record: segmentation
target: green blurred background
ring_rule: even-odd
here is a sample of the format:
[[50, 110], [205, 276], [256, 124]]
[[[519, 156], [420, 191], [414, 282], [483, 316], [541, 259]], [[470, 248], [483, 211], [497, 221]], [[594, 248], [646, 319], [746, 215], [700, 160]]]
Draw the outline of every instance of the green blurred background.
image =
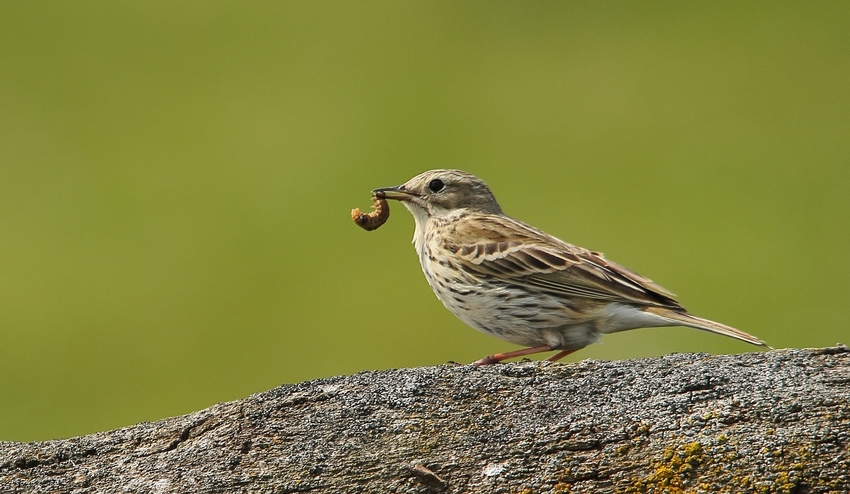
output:
[[[0, 2], [0, 440], [36, 440], [76, 435], [181, 414], [287, 383], [363, 370], [467, 362], [514, 347], [471, 330], [446, 311], [429, 290], [410, 244], [413, 218], [397, 205], [387, 226], [368, 234], [350, 222], [351, 207], [369, 208], [369, 189], [398, 184], [429, 168], [454, 167], [476, 173], [491, 185], [506, 212], [573, 243], [597, 250], [675, 291], [691, 312], [739, 327], [779, 347], [815, 347], [850, 341], [846, 317], [850, 283], [847, 255], [850, 231], [850, 3], [412, 2], [77, 2]], [[672, 352], [746, 352], [753, 346], [691, 330], [670, 327], [612, 335], [571, 359], [644, 357]]]

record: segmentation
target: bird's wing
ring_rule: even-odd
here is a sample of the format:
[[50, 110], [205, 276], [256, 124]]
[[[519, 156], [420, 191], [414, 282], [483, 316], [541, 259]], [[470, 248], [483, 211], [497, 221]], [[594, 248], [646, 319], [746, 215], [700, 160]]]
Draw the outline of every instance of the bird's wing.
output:
[[445, 247], [454, 252], [464, 269], [480, 276], [490, 277], [508, 281], [557, 296], [576, 297], [681, 309], [672, 293], [648, 279], [604, 258], [601, 253], [590, 251], [564, 242], [526, 224], [505, 216], [487, 215], [486, 219], [472, 216], [456, 222], [453, 233], [444, 238]]

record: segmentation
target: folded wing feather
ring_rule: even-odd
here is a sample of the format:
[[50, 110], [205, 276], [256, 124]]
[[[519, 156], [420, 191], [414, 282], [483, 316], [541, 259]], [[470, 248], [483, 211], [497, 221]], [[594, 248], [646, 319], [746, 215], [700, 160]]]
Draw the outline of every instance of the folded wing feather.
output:
[[445, 245], [460, 258], [466, 269], [479, 275], [500, 278], [546, 293], [568, 297], [579, 297], [616, 302], [682, 309], [672, 293], [648, 279], [604, 258], [601, 253], [590, 251], [564, 242], [530, 226], [507, 217], [501, 217], [499, 227], [483, 231], [481, 225], [487, 225], [471, 216], [455, 224], [456, 234], [451, 237], [460, 240], [456, 245]]

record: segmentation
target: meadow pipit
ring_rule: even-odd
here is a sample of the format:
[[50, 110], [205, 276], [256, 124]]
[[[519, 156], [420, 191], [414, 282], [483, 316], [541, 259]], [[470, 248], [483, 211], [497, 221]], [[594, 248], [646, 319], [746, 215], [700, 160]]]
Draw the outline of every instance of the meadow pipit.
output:
[[431, 170], [416, 176], [401, 186], [377, 189], [372, 193], [383, 193], [386, 198], [401, 201], [413, 215], [415, 222], [413, 242], [427, 281], [445, 307], [467, 324], [480, 331], [528, 348], [489, 356], [477, 361], [476, 365], [493, 364], [508, 358], [555, 350], [560, 351], [546, 360], [555, 361], [597, 340], [600, 335], [644, 327], [685, 326], [727, 336], [770, 349], [763, 341], [735, 328], [689, 314], [674, 298], [673, 294], [650, 280], [604, 258], [602, 254], [569, 244], [504, 214], [487, 185], [475, 176], [459, 170]]

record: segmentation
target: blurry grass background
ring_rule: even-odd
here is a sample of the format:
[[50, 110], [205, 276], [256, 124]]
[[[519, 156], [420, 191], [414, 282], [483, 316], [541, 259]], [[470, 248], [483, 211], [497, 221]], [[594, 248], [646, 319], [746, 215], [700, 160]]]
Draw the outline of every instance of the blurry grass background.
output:
[[[850, 341], [846, 313], [850, 290], [850, 29], [850, 2], [736, 2], [696, 3], [566, 2], [0, 2], [0, 440], [36, 440], [83, 434], [191, 411], [286, 383], [365, 370], [465, 362], [514, 347], [465, 327], [440, 305], [423, 279], [410, 240], [414, 221], [397, 204], [387, 226], [368, 234], [351, 223], [349, 210], [370, 207], [369, 189], [398, 184], [431, 167], [463, 168], [488, 181], [506, 212], [573, 243], [596, 250], [671, 289], [692, 312], [742, 328], [778, 347], [815, 347]], [[612, 336], [571, 358], [623, 359], [675, 352], [745, 352], [755, 347], [689, 329], [643, 329]]]

